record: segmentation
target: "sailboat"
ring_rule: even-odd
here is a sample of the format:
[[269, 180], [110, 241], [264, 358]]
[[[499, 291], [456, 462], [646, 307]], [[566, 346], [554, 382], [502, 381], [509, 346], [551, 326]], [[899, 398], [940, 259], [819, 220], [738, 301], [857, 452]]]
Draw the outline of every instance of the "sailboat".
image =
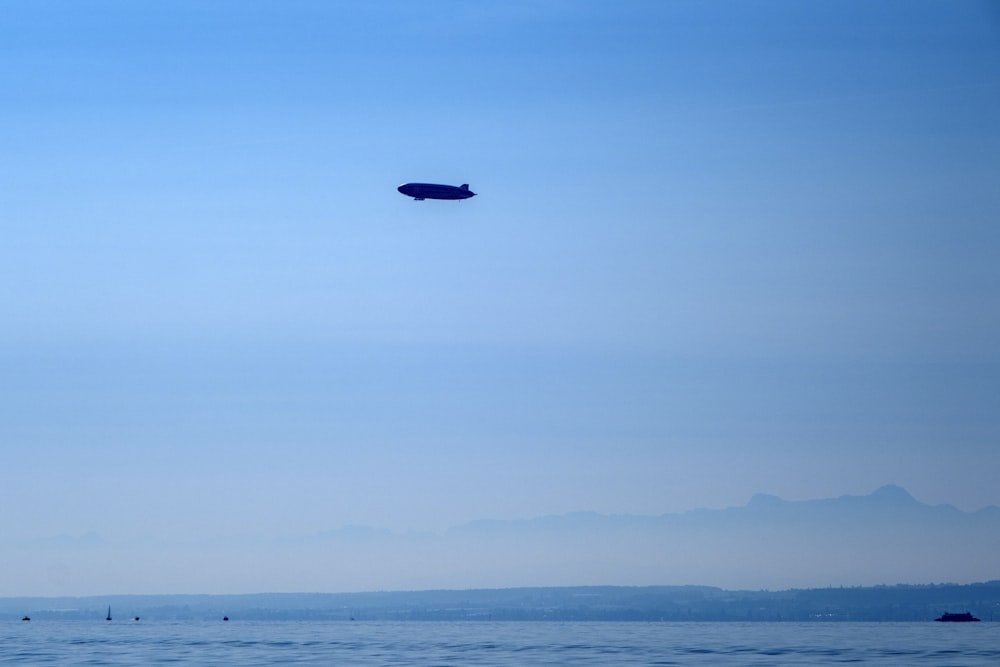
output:
[[110, 608], [110, 605], [109, 605], [107, 614], [106, 621], [110, 621], [112, 620]]

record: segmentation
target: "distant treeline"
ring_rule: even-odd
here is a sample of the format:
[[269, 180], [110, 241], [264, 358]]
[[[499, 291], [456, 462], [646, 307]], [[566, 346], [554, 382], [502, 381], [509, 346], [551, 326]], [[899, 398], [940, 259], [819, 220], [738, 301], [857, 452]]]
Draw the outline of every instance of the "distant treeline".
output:
[[984, 621], [1000, 621], [1000, 580], [968, 585], [947, 584], [805, 589], [778, 591], [729, 591], [713, 587], [681, 586], [618, 587], [612, 586], [413, 591], [322, 594], [177, 595], [144, 595], [73, 598], [0, 598], [0, 612], [13, 621], [26, 615], [35, 620], [104, 620], [108, 605], [123, 621], [138, 616], [145, 622], [180, 620], [221, 620], [225, 615], [234, 620], [364, 620], [623, 621], [703, 621], [774, 622], [873, 621], [877, 622], [930, 621], [945, 612], [970, 612]]

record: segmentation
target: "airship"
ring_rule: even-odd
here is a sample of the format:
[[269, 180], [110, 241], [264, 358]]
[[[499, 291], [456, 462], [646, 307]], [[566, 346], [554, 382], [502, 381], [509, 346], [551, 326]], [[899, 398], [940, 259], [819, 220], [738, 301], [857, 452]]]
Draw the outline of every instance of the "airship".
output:
[[406, 183], [399, 186], [397, 190], [404, 195], [412, 197], [417, 201], [421, 201], [426, 199], [455, 200], [468, 199], [476, 194], [469, 190], [469, 184], [463, 184], [458, 186], [424, 183]]

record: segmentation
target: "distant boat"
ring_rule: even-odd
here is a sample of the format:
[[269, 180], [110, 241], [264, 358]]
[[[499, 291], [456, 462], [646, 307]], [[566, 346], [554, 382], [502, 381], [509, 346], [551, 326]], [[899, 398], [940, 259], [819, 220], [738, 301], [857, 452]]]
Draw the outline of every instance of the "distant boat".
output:
[[110, 605], [109, 605], [107, 614], [106, 621], [110, 621], [112, 620], [110, 608]]
[[940, 617], [933, 620], [939, 622], [979, 622], [981, 619], [974, 617], [970, 612], [960, 613], [950, 613], [946, 612]]
[[134, 616], [132, 620], [136, 622], [140, 621], [140, 617], [138, 616]]
[[29, 616], [25, 616], [20, 620], [25, 621], [29, 621], [31, 620]]
[[222, 620], [225, 621], [229, 621], [229, 617], [228, 616], [224, 616]]

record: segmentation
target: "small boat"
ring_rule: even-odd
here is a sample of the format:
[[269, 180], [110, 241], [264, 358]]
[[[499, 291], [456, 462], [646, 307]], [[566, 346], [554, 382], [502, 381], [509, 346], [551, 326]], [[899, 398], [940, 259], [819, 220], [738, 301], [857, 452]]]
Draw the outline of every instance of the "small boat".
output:
[[229, 621], [229, 617], [228, 616], [224, 616], [222, 620], [227, 622]]
[[25, 621], [29, 621], [31, 620], [29, 616], [26, 615], [20, 620]]
[[940, 617], [933, 620], [939, 622], [979, 622], [981, 619], [974, 617], [970, 612], [958, 613], [950, 613], [946, 612]]
[[106, 620], [107, 621], [111, 621], [112, 619], [111, 614], [110, 607], [109, 605]]

